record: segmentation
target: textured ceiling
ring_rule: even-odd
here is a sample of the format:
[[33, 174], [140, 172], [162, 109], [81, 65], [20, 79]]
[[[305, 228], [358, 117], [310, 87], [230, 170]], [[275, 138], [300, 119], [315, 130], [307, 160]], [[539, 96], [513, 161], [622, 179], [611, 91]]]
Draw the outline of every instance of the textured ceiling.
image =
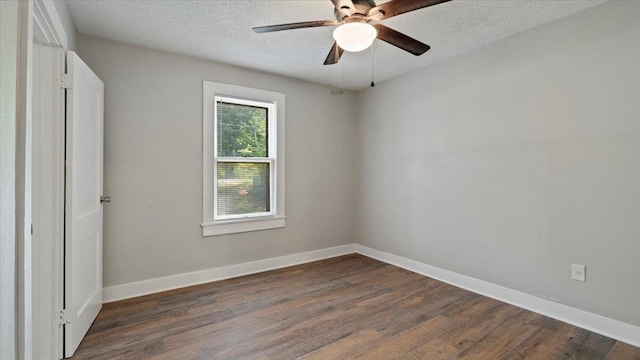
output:
[[[257, 26], [314, 20], [334, 19], [331, 0], [247, 1], [130, 0], [67, 0], [78, 32], [140, 46], [222, 62], [348, 89], [357, 90], [368, 86], [371, 80], [372, 53], [369, 49], [359, 53], [345, 53], [337, 65], [324, 66], [323, 62], [333, 43], [332, 35], [333, 27], [311, 28], [261, 34], [254, 33], [250, 28]], [[382, 21], [386, 25], [428, 44], [432, 47], [426, 54], [417, 57], [381, 41], [375, 41], [373, 49], [374, 75], [376, 83], [457, 55], [516, 33], [597, 5], [606, 1], [551, 0], [455, 0], [450, 2], [404, 14]]]

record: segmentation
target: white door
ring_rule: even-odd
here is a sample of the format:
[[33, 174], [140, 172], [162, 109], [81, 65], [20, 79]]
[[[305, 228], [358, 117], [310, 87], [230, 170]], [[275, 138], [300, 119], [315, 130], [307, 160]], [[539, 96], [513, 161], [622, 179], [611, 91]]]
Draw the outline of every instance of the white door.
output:
[[65, 326], [65, 357], [72, 356], [100, 310], [102, 306], [102, 288], [103, 212], [101, 199], [103, 187], [103, 83], [75, 53], [70, 51], [67, 55], [66, 146], [65, 222], [65, 307], [68, 322]]

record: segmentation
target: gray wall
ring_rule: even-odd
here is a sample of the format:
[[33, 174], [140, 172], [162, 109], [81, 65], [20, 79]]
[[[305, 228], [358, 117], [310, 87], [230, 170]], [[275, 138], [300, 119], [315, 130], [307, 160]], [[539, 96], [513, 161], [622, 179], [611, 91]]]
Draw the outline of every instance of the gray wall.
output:
[[[356, 210], [356, 238], [358, 243], [636, 325], [640, 325], [640, 126], [640, 1], [614, 1], [517, 35], [413, 73], [382, 83], [359, 94], [358, 196]], [[571, 263], [587, 265], [587, 283], [570, 280]]]
[[[353, 189], [355, 174], [355, 95], [349, 92], [342, 95], [331, 95], [328, 87], [239, 68], [79, 35], [75, 41], [79, 55], [105, 83], [105, 194], [111, 196], [111, 204], [105, 205], [104, 244], [104, 285], [108, 286], [342, 245], [354, 242], [355, 195]], [[202, 219], [202, 80], [208, 80], [281, 92], [286, 95], [286, 228], [203, 238], [200, 226]]]
[[16, 171], [16, 92], [19, 27], [18, 21], [19, 5], [18, 1], [0, 1], [0, 80], [0, 135], [0, 294], [0, 359], [13, 359], [16, 355], [16, 281], [16, 201], [15, 197]]

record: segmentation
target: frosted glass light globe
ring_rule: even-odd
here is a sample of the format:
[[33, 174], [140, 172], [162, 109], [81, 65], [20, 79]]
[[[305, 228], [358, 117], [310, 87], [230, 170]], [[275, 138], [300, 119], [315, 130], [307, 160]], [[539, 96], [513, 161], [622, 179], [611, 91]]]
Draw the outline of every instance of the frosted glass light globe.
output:
[[355, 52], [361, 51], [371, 46], [377, 35], [376, 29], [371, 24], [360, 22], [353, 22], [349, 23], [346, 23], [339, 26], [333, 31], [333, 36], [339, 47], [346, 51]]

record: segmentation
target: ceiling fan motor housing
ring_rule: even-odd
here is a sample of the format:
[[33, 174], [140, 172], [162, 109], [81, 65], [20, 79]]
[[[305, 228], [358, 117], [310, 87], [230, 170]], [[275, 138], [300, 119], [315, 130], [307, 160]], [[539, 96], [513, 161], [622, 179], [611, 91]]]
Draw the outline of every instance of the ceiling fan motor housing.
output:
[[350, 1], [338, 0], [334, 1], [335, 7], [334, 13], [338, 21], [342, 21], [351, 17], [354, 16], [361, 21], [365, 18], [370, 9], [376, 6], [375, 1], [371, 0], [352, 0]]

